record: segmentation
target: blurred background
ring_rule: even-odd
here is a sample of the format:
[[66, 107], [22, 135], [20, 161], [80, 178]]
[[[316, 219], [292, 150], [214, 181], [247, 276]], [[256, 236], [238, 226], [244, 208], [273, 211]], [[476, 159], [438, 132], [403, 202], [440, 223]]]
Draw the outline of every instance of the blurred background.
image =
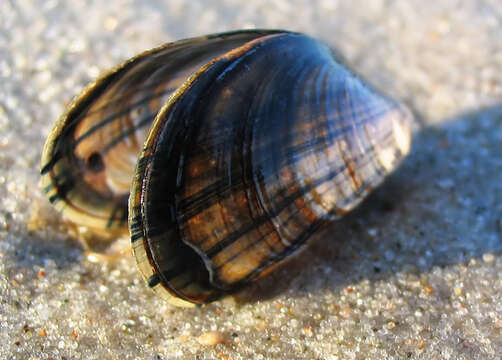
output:
[[[7, 359], [358, 359], [500, 359], [502, 355], [502, 44], [502, 3], [498, 0], [371, 1], [303, 0], [223, 0], [219, 1], [153, 0], [64, 1], [1, 0], [0, 9], [0, 263], [0, 357]], [[412, 107], [419, 124], [411, 155], [399, 170], [360, 208], [313, 239], [312, 246], [293, 262], [238, 296], [225, 299], [200, 309], [179, 309], [164, 303], [147, 288], [129, 256], [116, 263], [88, 263], [78, 242], [38, 190], [38, 168], [44, 140], [69, 101], [100, 73], [142, 51], [178, 39], [243, 28], [284, 28], [315, 36], [341, 52], [354, 69], [378, 87]]]

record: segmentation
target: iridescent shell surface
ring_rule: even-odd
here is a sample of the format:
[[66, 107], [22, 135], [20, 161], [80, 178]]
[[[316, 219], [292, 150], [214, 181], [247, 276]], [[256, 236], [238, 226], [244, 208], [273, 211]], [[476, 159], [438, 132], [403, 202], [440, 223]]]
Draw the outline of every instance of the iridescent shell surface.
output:
[[327, 46], [305, 35], [275, 30], [256, 30], [226, 33], [172, 43], [144, 53], [122, 64], [89, 86], [69, 108], [47, 140], [42, 161], [43, 186], [48, 197], [71, 221], [101, 231], [124, 232], [130, 181], [132, 185], [129, 201], [129, 230], [137, 262], [150, 287], [170, 302], [179, 305], [207, 303], [268, 273], [304, 245], [311, 235], [324, 225], [351, 210], [397, 166], [409, 150], [411, 114], [406, 108], [374, 89], [345, 66]]

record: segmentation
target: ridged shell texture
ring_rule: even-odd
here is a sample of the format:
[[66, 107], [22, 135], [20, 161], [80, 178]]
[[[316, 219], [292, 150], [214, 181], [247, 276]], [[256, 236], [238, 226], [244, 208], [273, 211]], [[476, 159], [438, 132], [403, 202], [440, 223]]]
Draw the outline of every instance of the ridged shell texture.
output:
[[69, 219], [96, 231], [125, 232], [127, 212], [133, 250], [139, 267], [149, 285], [160, 295], [178, 306], [207, 303], [268, 273], [300, 248], [322, 226], [351, 210], [397, 166], [409, 150], [411, 114], [406, 108], [376, 90], [351, 71], [326, 45], [305, 35], [275, 30], [252, 30], [219, 34], [176, 42], [148, 51], [123, 63], [90, 85], [71, 105], [47, 140], [42, 161], [43, 188], [49, 198]]

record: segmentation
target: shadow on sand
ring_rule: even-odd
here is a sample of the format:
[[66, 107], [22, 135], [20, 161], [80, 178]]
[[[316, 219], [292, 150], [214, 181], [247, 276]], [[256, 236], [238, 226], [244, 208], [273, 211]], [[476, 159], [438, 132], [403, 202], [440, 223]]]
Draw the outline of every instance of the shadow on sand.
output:
[[247, 303], [273, 298], [284, 292], [297, 296], [341, 291], [353, 284], [365, 279], [376, 281], [394, 276], [398, 272], [419, 275], [437, 267], [465, 263], [486, 253], [500, 253], [502, 249], [502, 130], [502, 105], [464, 114], [445, 122], [439, 127], [423, 127], [415, 136], [411, 154], [394, 174], [354, 211], [314, 236], [307, 248], [275, 272], [235, 295], [238, 303]]

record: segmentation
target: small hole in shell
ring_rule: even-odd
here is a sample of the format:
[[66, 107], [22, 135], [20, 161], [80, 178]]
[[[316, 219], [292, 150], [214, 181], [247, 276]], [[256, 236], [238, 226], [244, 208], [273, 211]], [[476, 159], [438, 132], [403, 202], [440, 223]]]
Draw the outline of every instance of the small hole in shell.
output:
[[99, 172], [103, 170], [104, 168], [104, 164], [102, 156], [98, 153], [92, 153], [87, 159], [86, 163], [89, 170], [93, 172]]

